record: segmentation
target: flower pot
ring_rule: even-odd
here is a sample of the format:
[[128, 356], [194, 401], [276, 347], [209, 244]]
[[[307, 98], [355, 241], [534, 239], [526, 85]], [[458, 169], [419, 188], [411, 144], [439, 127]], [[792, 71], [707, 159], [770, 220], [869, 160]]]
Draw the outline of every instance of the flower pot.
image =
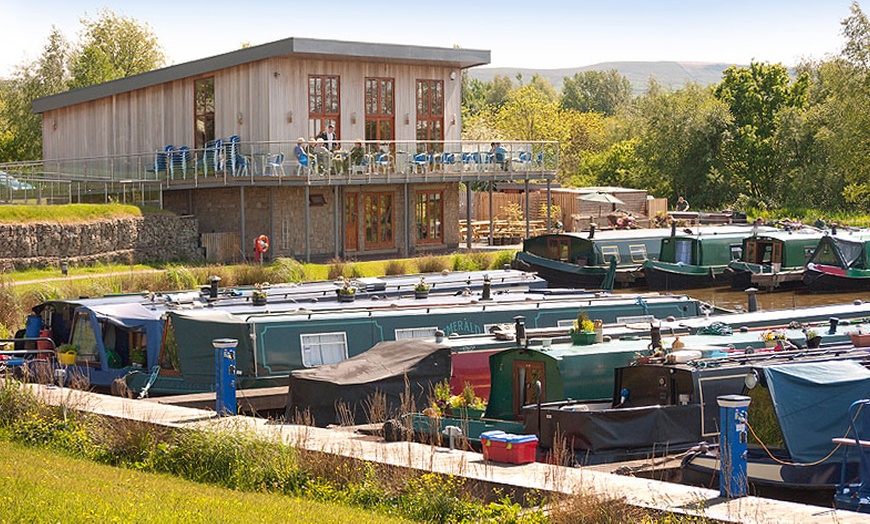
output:
[[429, 290], [421, 291], [415, 290], [415, 299], [424, 299], [428, 298], [429, 294]]
[[806, 342], [808, 348], [819, 348], [822, 340], [822, 337], [817, 335], [811, 338], [808, 338]]
[[76, 353], [57, 353], [57, 359], [60, 364], [65, 366], [74, 365], [76, 357]]
[[338, 302], [343, 302], [345, 303], [350, 302], [354, 302], [355, 300], [355, 294], [349, 294], [339, 293], [338, 296]]
[[769, 348], [773, 348], [777, 346], [779, 342], [779, 340], [765, 340], [764, 343], [765, 347]]
[[252, 300], [253, 305], [258, 306], [263, 306], [267, 304], [267, 298], [264, 296], [254, 296], [253, 295]]
[[596, 335], [594, 331], [589, 332], [584, 331], [580, 332], [571, 332], [572, 345], [589, 345], [594, 343]]
[[863, 334], [852, 333], [850, 336], [853, 346], [858, 347], [870, 347], [870, 334]]

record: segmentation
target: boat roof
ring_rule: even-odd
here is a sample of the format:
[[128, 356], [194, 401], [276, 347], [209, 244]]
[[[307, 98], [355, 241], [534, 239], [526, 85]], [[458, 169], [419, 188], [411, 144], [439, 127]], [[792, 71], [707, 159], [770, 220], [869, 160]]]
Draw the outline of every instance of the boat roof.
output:
[[[645, 228], [641, 229], [603, 230], [596, 230], [593, 237], [589, 239], [589, 231], [575, 232], [551, 233], [537, 236], [532, 238], [557, 237], [568, 237], [598, 241], [658, 238], [670, 236], [670, 228]], [[752, 230], [750, 225], [720, 225], [718, 226], [702, 226], [691, 228], [685, 228], [692, 232], [686, 235], [698, 236], [734, 234], [745, 234]]]

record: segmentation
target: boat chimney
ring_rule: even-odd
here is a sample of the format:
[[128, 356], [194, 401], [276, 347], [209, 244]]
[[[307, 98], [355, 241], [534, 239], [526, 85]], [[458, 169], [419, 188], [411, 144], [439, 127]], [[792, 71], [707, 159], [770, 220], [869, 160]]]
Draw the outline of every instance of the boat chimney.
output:
[[837, 327], [840, 320], [838, 317], [830, 317], [829, 322], [829, 329], [828, 334], [832, 335], [836, 333]]
[[218, 284], [221, 280], [220, 276], [213, 275], [208, 277], [208, 280], [210, 284], [209, 295], [209, 299], [216, 299], [218, 295]]
[[596, 225], [595, 223], [590, 223], [590, 227], [589, 234], [588, 238], [591, 239], [594, 237]]
[[748, 312], [757, 312], [757, 296], [756, 296], [758, 289], [753, 287], [750, 287], [745, 290], [748, 296]]
[[836, 236], [837, 232], [837, 226], [836, 224], [832, 224], [831, 229], [831, 234], [832, 236]]
[[515, 317], [514, 316], [515, 326], [516, 342], [518, 346], [525, 346], [526, 344], [525, 317], [520, 315]]
[[654, 350], [662, 348], [662, 344], [661, 327], [658, 325], [651, 325], [650, 333], [651, 339], [650, 349]]
[[443, 343], [444, 335], [445, 335], [443, 331], [441, 330], [436, 330], [435, 333], [435, 342], [438, 343]]
[[672, 237], [675, 236], [676, 232], [676, 222], [675, 220], [671, 222], [671, 235]]
[[491, 280], [489, 274], [484, 274], [483, 281], [482, 296], [482, 300], [491, 300]]

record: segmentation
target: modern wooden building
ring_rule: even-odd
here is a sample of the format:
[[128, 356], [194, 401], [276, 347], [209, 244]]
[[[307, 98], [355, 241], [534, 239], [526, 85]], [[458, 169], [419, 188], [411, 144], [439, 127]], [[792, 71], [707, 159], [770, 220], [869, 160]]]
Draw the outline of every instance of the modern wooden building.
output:
[[[166, 209], [196, 216], [209, 259], [250, 258], [254, 239], [265, 233], [271, 240], [269, 255], [314, 258], [409, 255], [426, 251], [452, 249], [459, 244], [460, 183], [476, 181], [553, 179], [558, 152], [556, 144], [533, 142], [503, 144], [499, 154], [490, 143], [461, 142], [461, 70], [489, 62], [490, 51], [290, 38], [34, 100], [33, 111], [43, 115], [43, 156], [46, 170], [70, 182], [100, 183], [125, 190], [158, 193], [159, 204]], [[333, 125], [339, 142], [327, 154], [315, 154], [312, 140]], [[305, 140], [310, 165], [301, 167], [292, 153], [300, 137]], [[361, 162], [347, 153], [358, 139], [366, 148]]]

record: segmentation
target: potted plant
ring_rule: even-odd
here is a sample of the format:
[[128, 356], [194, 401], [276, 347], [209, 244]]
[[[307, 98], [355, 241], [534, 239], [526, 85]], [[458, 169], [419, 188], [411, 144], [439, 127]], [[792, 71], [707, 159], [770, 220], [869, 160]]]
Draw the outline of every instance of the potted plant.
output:
[[353, 302], [355, 298], [356, 289], [350, 285], [350, 282], [346, 278], [342, 278], [342, 283], [341, 287], [337, 290], [338, 302]]
[[133, 367], [138, 368], [145, 368], [147, 361], [146, 352], [146, 348], [142, 347], [135, 347], [130, 350], [130, 362]]
[[596, 334], [594, 330], [595, 328], [594, 322], [588, 318], [587, 314], [581, 308], [578, 313], [578, 316], [569, 332], [574, 345], [588, 345], [594, 343]]
[[822, 339], [821, 335], [814, 329], [810, 328], [810, 329], [805, 330], [806, 342], [808, 348], [817, 348], [820, 346]]
[[414, 290], [416, 299], [423, 299], [428, 298], [430, 288], [429, 284], [425, 283], [424, 277], [421, 276], [419, 282], [415, 285]]
[[864, 334], [860, 328], [855, 331], [849, 333], [852, 345], [856, 347], [870, 347], [870, 334]]
[[262, 306], [267, 304], [267, 295], [261, 284], [256, 284], [255, 288], [252, 292], [251, 296], [253, 305]]
[[77, 347], [71, 344], [63, 344], [56, 349], [58, 362], [62, 365], [66, 366], [75, 364], [75, 362], [77, 351]]
[[767, 329], [762, 332], [760, 336], [760, 340], [763, 341], [766, 347], [775, 347], [780, 344], [786, 339], [786, 333], [781, 329]]

